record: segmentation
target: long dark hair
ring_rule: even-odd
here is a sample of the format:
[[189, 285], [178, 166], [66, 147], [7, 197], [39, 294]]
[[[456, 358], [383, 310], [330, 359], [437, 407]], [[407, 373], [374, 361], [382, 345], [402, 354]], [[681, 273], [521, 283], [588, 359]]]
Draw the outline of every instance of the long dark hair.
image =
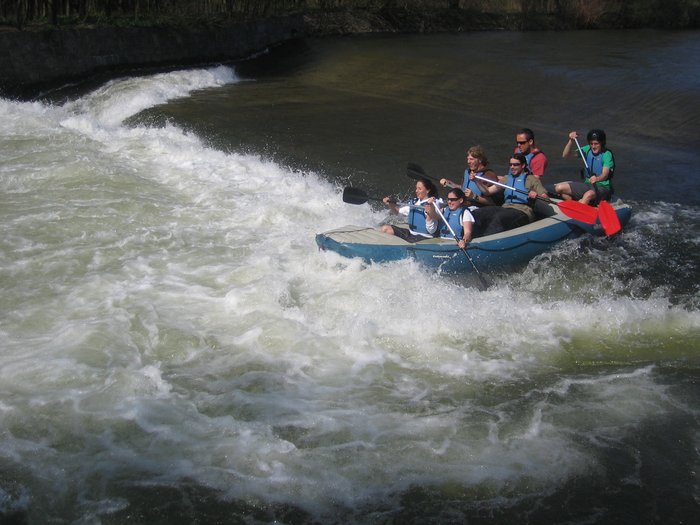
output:
[[421, 182], [428, 191], [428, 196], [431, 197], [437, 197], [438, 195], [438, 191], [434, 183], [428, 179], [424, 178], [419, 178], [416, 182]]

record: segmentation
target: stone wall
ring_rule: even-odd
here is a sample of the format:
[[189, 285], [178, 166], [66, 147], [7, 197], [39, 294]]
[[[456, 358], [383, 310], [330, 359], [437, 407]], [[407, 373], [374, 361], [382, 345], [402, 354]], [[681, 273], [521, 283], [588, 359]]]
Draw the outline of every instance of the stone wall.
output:
[[51, 86], [86, 78], [99, 73], [149, 67], [159, 67], [200, 64], [239, 59], [284, 41], [303, 36], [303, 19], [300, 15], [202, 28], [109, 28], [49, 30], [40, 32], [24, 31], [0, 32], [0, 95], [25, 97]]

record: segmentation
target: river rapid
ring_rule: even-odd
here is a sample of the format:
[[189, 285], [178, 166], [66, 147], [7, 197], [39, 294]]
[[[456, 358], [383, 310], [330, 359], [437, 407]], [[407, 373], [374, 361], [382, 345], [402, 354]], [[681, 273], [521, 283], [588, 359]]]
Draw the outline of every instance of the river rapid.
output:
[[[0, 99], [0, 519], [12, 523], [692, 523], [700, 510], [700, 266], [700, 189], [696, 135], [700, 112], [700, 32], [612, 31], [359, 37], [307, 41], [283, 47], [238, 64], [119, 78], [96, 87], [58, 91], [32, 103]], [[610, 240], [586, 237], [566, 242], [514, 272], [488, 275], [491, 287], [479, 292], [470, 278], [432, 273], [410, 261], [375, 266], [316, 250], [314, 234], [347, 224], [375, 226], [388, 217], [378, 206], [343, 204], [342, 188], [349, 183], [378, 196], [411, 194], [406, 162], [417, 162], [434, 175], [460, 177], [468, 145], [483, 144], [497, 172], [504, 171], [518, 127], [530, 126], [551, 161], [546, 183], [577, 177], [578, 161], [559, 158], [568, 131], [604, 127], [617, 160], [616, 193], [633, 207], [633, 218], [623, 234]]]

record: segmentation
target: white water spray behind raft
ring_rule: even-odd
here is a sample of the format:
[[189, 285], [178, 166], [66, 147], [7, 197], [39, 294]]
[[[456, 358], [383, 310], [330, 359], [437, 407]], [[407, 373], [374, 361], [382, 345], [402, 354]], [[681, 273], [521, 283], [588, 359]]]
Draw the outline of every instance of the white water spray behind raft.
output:
[[[230, 500], [293, 504], [319, 519], [353, 515], [367, 508], [390, 512], [410, 487], [457, 487], [485, 506], [498, 506], [499, 498], [543, 497], [574, 477], [592, 475], [599, 467], [596, 442], [624, 438], [640, 422], [683, 407], [656, 379], [655, 352], [626, 345], [643, 334], [659, 340], [700, 330], [698, 311], [672, 307], [663, 293], [641, 300], [618, 295], [603, 283], [593, 283], [594, 293], [584, 296], [548, 289], [547, 278], [529, 269], [531, 280], [508, 279], [481, 293], [408, 262], [376, 266], [317, 251], [313, 239], [316, 232], [350, 223], [376, 226], [385, 214], [341, 203], [340, 189], [317, 174], [295, 172], [259, 157], [219, 152], [172, 123], [160, 128], [123, 125], [135, 113], [199, 89], [215, 89], [238, 80], [231, 69], [223, 67], [117, 80], [65, 106], [0, 101], [0, 179], [2, 319], [0, 326], [0, 456], [6, 481], [0, 488], [0, 512], [26, 511], [31, 518], [85, 521], [126, 512], [135, 505], [128, 491], [196, 484]], [[556, 274], [556, 259], [577, 250], [572, 242], [550, 256]], [[621, 368], [585, 369], [586, 362], [625, 363]], [[682, 345], [664, 359], [689, 359]]]

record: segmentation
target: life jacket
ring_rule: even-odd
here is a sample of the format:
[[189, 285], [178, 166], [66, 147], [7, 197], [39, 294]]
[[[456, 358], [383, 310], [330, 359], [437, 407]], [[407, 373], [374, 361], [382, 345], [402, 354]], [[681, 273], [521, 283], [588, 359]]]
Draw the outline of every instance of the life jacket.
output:
[[[478, 185], [477, 186], [476, 180], [472, 181], [469, 177], [470, 173], [469, 169], [466, 169], [464, 173], [464, 181], [462, 187], [462, 191], [466, 191], [468, 189], [475, 193], [476, 195], [481, 196], [482, 192]], [[486, 171], [475, 172], [477, 176], [487, 178], [485, 177]]]
[[[457, 237], [461, 239], [463, 235], [463, 224], [462, 220], [464, 211], [462, 207], [458, 208], [454, 211], [446, 207], [443, 211], [443, 215], [445, 219], [457, 236]], [[439, 230], [440, 236], [444, 238], [454, 238], [450, 230], [443, 220], [441, 220], [441, 226]]]
[[[588, 167], [588, 171], [585, 178], [585, 182], [588, 183], [589, 178], [594, 175], [601, 175], [603, 168], [603, 157], [605, 152], [609, 151], [612, 157], [612, 151], [604, 149], [597, 155], [594, 155], [590, 147], [586, 153], [586, 160]], [[612, 188], [611, 180], [614, 174], [614, 166], [606, 180], [595, 183], [601, 186], [608, 186]]]
[[527, 195], [529, 191], [525, 183], [528, 173], [523, 171], [518, 177], [514, 177], [510, 172], [508, 175], [508, 185], [516, 189], [523, 191], [524, 193], [508, 188], [504, 190], [504, 198], [506, 204], [523, 204], [527, 205], [529, 204]]
[[530, 168], [531, 160], [533, 157], [543, 152], [539, 150], [535, 151], [537, 152], [531, 152], [525, 155], [527, 163], [528, 168]]
[[409, 231], [413, 234], [417, 234], [429, 237], [434, 236], [427, 231], [425, 211], [423, 204], [424, 203], [415, 198], [410, 201], [410, 206], [408, 216]]

